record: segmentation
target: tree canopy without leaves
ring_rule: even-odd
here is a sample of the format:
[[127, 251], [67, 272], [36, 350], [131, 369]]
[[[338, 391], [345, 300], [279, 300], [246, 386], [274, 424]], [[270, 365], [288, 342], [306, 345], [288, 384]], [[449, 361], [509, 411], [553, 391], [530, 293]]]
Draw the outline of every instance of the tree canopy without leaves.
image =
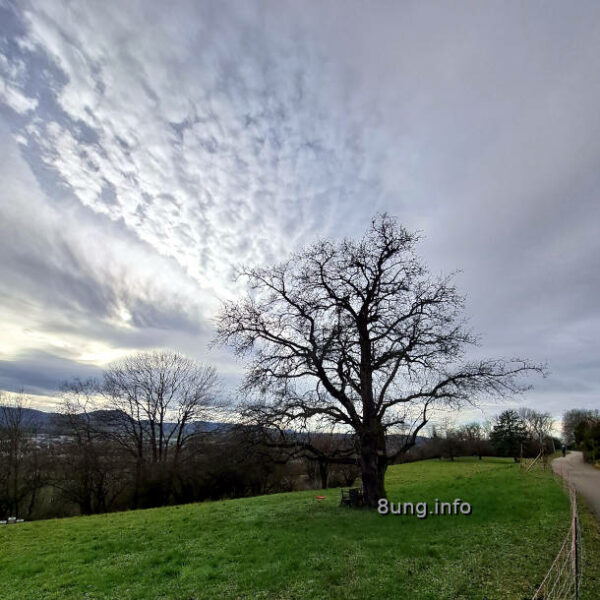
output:
[[566, 444], [572, 445], [576, 443], [575, 432], [578, 426], [582, 423], [584, 423], [590, 419], [600, 419], [600, 413], [598, 410], [584, 409], [572, 409], [564, 412], [562, 423], [563, 435], [563, 439]]
[[[476, 343], [476, 338], [467, 330], [461, 317], [464, 302], [450, 278], [433, 278], [414, 252], [419, 236], [398, 225], [394, 219], [385, 215], [376, 218], [362, 239], [318, 242], [276, 266], [242, 270], [249, 284], [249, 293], [242, 300], [225, 303], [218, 321], [218, 341], [232, 345], [239, 354], [249, 356], [245, 390], [264, 392], [253, 408], [268, 422], [311, 428], [311, 423], [324, 423], [352, 430], [357, 437], [357, 459], [360, 467], [366, 504], [373, 506], [385, 495], [384, 478], [386, 467], [414, 444], [416, 437], [428, 421], [428, 411], [440, 404], [458, 407], [482, 394], [503, 396], [525, 390], [517, 376], [540, 368], [524, 360], [465, 360], [465, 348]], [[407, 433], [404, 444], [389, 453], [385, 434], [400, 425]]]
[[144, 459], [147, 451], [151, 462], [161, 462], [169, 458], [176, 459], [187, 439], [195, 433], [194, 422], [208, 417], [209, 410], [215, 407], [216, 372], [214, 368], [202, 365], [176, 352], [145, 352], [131, 355], [110, 365], [105, 371], [102, 384], [102, 394], [120, 422], [121, 427], [114, 428], [123, 434], [119, 441], [133, 453]]
[[540, 443], [540, 448], [543, 449], [544, 441], [552, 436], [552, 431], [554, 424], [554, 419], [550, 413], [537, 411], [533, 409], [525, 407], [522, 407], [518, 412], [521, 419], [525, 425], [530, 437]]
[[[73, 382], [65, 386], [63, 407], [64, 423], [68, 425], [73, 438], [80, 446], [80, 453], [94, 458], [97, 442], [108, 439], [126, 452], [135, 463], [135, 506], [145, 479], [152, 478], [162, 495], [168, 496], [182, 456], [182, 451], [190, 439], [198, 435], [198, 422], [213, 417], [218, 409], [215, 399], [216, 373], [214, 367], [206, 366], [177, 352], [155, 351], [132, 354], [107, 366], [101, 381]], [[96, 479], [103, 481], [103, 472], [91, 469], [95, 464], [88, 460], [84, 465], [88, 480]]]
[[30, 399], [22, 394], [9, 396], [3, 394], [0, 390], [0, 518], [5, 519], [12, 516], [24, 516], [28, 517], [35, 502], [36, 495], [45, 484], [41, 468], [41, 454], [32, 442], [31, 437], [34, 427], [28, 411], [30, 407]]

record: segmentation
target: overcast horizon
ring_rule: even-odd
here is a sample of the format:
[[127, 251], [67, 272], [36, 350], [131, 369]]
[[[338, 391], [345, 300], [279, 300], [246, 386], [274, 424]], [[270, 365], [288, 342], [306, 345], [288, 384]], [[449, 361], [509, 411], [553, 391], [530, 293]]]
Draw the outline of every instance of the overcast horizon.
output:
[[597, 408], [600, 404], [599, 298], [600, 150], [600, 4], [593, 2], [455, 3], [273, 2], [135, 2], [76, 3], [0, 2], [0, 384], [0, 389], [37, 395], [37, 407], [52, 408], [51, 397], [66, 378], [94, 376], [110, 361], [133, 351], [167, 347], [216, 365], [226, 393], [233, 395], [243, 367], [227, 349], [209, 349], [218, 302], [241, 293], [230, 276], [238, 265], [271, 264], [317, 239], [361, 236], [376, 213], [387, 212], [409, 229], [424, 232], [418, 251], [434, 274], [457, 271], [457, 286], [467, 299], [466, 313], [487, 357], [523, 357], [548, 364], [548, 378], [530, 378], [535, 387], [517, 402], [559, 416], [567, 408]]

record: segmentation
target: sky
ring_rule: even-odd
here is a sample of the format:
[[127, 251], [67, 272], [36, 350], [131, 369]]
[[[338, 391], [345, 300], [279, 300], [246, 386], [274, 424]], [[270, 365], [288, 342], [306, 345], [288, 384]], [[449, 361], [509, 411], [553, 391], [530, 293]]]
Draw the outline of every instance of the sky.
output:
[[420, 253], [435, 274], [460, 270], [456, 282], [466, 298], [471, 327], [481, 335], [482, 349], [489, 357], [524, 357], [548, 364], [549, 377], [530, 380], [536, 387], [517, 402], [560, 416], [566, 408], [600, 406], [600, 201], [600, 5], [596, 2], [357, 2], [349, 1], [37, 2], [0, 0], [0, 390], [32, 393], [36, 405], [49, 410], [62, 380], [97, 375], [108, 362], [140, 349], [171, 348], [217, 366], [225, 394], [233, 394], [243, 367], [226, 348], [210, 348], [219, 302], [242, 293], [231, 277], [237, 265], [270, 265], [317, 239], [361, 235], [376, 212], [388, 212], [409, 228], [423, 231]]

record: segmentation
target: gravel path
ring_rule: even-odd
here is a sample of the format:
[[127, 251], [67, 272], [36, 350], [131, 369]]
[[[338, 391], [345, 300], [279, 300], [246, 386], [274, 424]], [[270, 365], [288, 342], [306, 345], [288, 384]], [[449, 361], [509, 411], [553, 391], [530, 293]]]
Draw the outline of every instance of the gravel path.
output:
[[581, 452], [569, 452], [565, 458], [557, 458], [552, 461], [552, 467], [555, 472], [570, 482], [573, 486], [587, 502], [600, 521], [600, 470], [595, 468], [589, 464], [585, 463]]

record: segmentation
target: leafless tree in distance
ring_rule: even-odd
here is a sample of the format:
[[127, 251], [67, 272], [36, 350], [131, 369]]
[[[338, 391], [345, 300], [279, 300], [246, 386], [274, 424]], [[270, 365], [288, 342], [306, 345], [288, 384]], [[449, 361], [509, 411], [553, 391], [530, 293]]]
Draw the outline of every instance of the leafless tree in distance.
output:
[[142, 458], [146, 458], [155, 463], [171, 459], [176, 461], [187, 440], [196, 433], [195, 423], [209, 417], [211, 408], [215, 410], [216, 372], [213, 367], [201, 365], [194, 360], [176, 352], [160, 352], [156, 351], [133, 354], [109, 365], [104, 374], [101, 394], [108, 400], [108, 406], [124, 418], [121, 442]]
[[92, 431], [120, 446], [134, 460], [134, 506], [137, 506], [142, 480], [150, 474], [163, 488], [155, 502], [166, 502], [184, 449], [191, 438], [199, 434], [200, 421], [214, 417], [219, 408], [216, 398], [217, 375], [213, 367], [204, 365], [179, 353], [170, 351], [153, 351], [132, 354], [108, 365], [100, 381], [80, 383], [74, 382], [69, 385], [65, 413], [77, 434], [84, 432], [87, 437]]
[[521, 407], [518, 412], [525, 425], [532, 440], [539, 444], [540, 451], [543, 449], [545, 441], [548, 439], [552, 440], [552, 432], [554, 424], [554, 419], [550, 413], [537, 411], [527, 407]]
[[15, 516], [23, 516], [28, 518], [34, 508], [38, 491], [45, 485], [41, 462], [41, 456], [32, 438], [34, 427], [28, 411], [32, 400], [22, 393], [9, 395], [0, 393], [0, 516], [4, 517]]
[[126, 470], [126, 466], [120, 458], [118, 451], [104, 427], [106, 419], [103, 418], [100, 390], [97, 382], [93, 380], [82, 381], [77, 379], [62, 386], [59, 412], [55, 421], [55, 427], [67, 439], [53, 445], [52, 450], [57, 454], [55, 462], [55, 475], [52, 482], [54, 487], [61, 492], [64, 498], [76, 504], [83, 515], [110, 511], [124, 485], [123, 474]]

